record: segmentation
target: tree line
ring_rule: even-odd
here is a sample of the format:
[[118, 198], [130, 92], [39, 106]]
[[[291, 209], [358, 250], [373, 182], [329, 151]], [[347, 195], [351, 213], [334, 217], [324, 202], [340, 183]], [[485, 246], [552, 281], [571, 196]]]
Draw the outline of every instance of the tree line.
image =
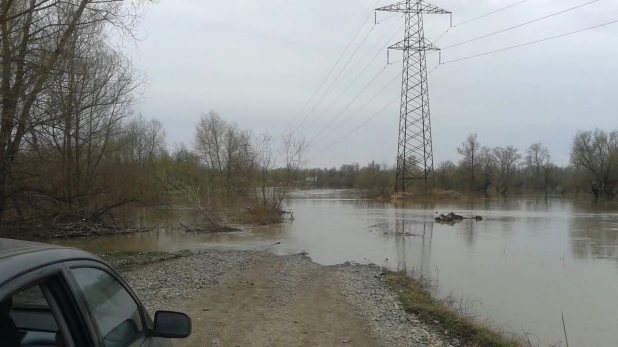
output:
[[[597, 197], [602, 196], [613, 197], [618, 179], [618, 131], [607, 132], [599, 129], [578, 132], [573, 139], [569, 165], [559, 166], [554, 163], [547, 147], [540, 142], [533, 143], [522, 152], [513, 146], [500, 146], [491, 148], [481, 144], [477, 133], [469, 134], [456, 150], [460, 159], [456, 162], [449, 160], [440, 162], [434, 169], [433, 184], [436, 189], [478, 193], [493, 196], [506, 196], [510, 194], [552, 194], [567, 195], [592, 194]], [[355, 188], [383, 195], [391, 194], [395, 185], [396, 166], [373, 161], [363, 167], [356, 163], [343, 165], [338, 168], [316, 168], [303, 171], [305, 177], [317, 177], [317, 181], [309, 184], [319, 187]]]

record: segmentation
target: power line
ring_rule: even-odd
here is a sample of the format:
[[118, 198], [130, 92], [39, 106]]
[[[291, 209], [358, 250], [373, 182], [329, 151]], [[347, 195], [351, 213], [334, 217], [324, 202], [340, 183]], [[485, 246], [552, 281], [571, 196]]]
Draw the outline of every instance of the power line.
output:
[[[343, 92], [324, 110], [321, 114], [314, 118], [312, 122], [306, 127], [309, 128], [332, 107], [349, 89], [362, 75], [373, 62], [382, 52], [392, 39], [399, 31], [403, 25], [392, 35], [386, 43], [370, 61], [366, 65], [355, 78], [352, 82], [350, 82]], [[387, 66], [381, 70], [357, 96], [342, 110], [340, 114], [335, 117], [335, 119], [361, 95], [369, 86], [384, 70]], [[321, 129], [320, 133], [324, 131], [326, 129]], [[384, 34], [380, 40], [385, 36]]]
[[389, 103], [376, 113], [367, 119], [362, 123], [350, 132], [317, 154], [318, 155], [320, 155], [336, 145], [355, 132], [371, 120], [376, 117], [380, 114], [387, 108], [400, 98], [399, 97], [398, 95], [396, 98], [389, 102]]
[[[475, 20], [478, 19], [486, 17], [501, 11], [512, 7], [527, 1], [528, 0], [524, 0], [519, 2], [500, 9], [494, 11], [469, 20], [450, 27], [435, 40], [433, 42], [435, 45], [440, 40], [453, 28], [467, 23]], [[452, 17], [451, 19], [451, 24], [452, 22]]]
[[[337, 127], [333, 129], [327, 134], [322, 137], [322, 139], [329, 135], [346, 122], [354, 115], [370, 102], [374, 99], [384, 90], [396, 79], [401, 76], [401, 73], [395, 77], [395, 79], [390, 82], [381, 90], [365, 104], [355, 112], [352, 114], [341, 123]], [[357, 126], [353, 131], [349, 133], [339, 140], [331, 145], [323, 151], [318, 154], [318, 155], [331, 148], [335, 145], [340, 142], [346, 137], [350, 135], [371, 120], [381, 113], [385, 109], [382, 109], [377, 113], [372, 116], [368, 119], [364, 121], [361, 125]], [[436, 65], [432, 70], [428, 72], [428, 76], [440, 66]], [[399, 98], [399, 95], [385, 107], [387, 107]], [[311, 144], [315, 138], [308, 142]]]
[[478, 40], [492, 36], [501, 33], [517, 28], [533, 23], [549, 18], [571, 11], [600, 1], [601, 0], [594, 0], [587, 3], [583, 4], [558, 12], [539, 18], [517, 25], [495, 32], [485, 35], [472, 39], [442, 48], [444, 50], [458, 46]]
[[486, 14], [476, 17], [458, 24], [453, 26], [454, 27], [460, 26], [479, 19], [489, 16], [496, 13], [507, 9], [523, 3], [529, 1], [527, 0], [523, 0], [505, 7]]
[[[384, 71], [387, 68], [385, 67], [379, 71], [361, 91], [334, 119], [335, 119], [353, 103], [357, 99]], [[318, 118], [325, 114], [328, 109], [333, 106], [338, 99], [347, 91], [352, 84], [351, 83], [338, 98], [334, 100], [324, 112], [314, 119], [314, 121], [307, 127], [311, 127], [315, 122]], [[323, 132], [325, 128], [327, 128], [332, 122], [331, 120], [331, 123], [327, 124], [328, 125], [317, 134], [319, 134]], [[359, 74], [355, 80], [359, 78], [360, 74]], [[317, 135], [311, 140], [315, 139], [318, 135]], [[360, 73], [362, 74], [364, 70]]]
[[438, 64], [428, 72], [428, 76], [429, 75], [437, 69], [442, 64]]
[[457, 59], [448, 61], [441, 64], [448, 64], [460, 61], [474, 58], [492, 54], [509, 50], [530, 45], [550, 40], [567, 36], [586, 31], [613, 24], [618, 23], [618, 20], [605, 23], [591, 27], [571, 32], [542, 39], [530, 42], [497, 50], [483, 53], [467, 57]]
[[453, 27], [449, 27], [446, 31], [435, 40], [432, 42], [435, 44], [447, 34], [452, 28]]
[[368, 15], [364, 20], [359, 28], [355, 34], [346, 46], [346, 47], [330, 70], [329, 72], [312, 95], [291, 122], [289, 123], [284, 132], [286, 132], [298, 118], [304, 110], [324, 84], [336, 67], [347, 51], [348, 49], [361, 31], [367, 21], [371, 16], [374, 12], [373, 7], [374, 9], [381, 0], [377, 0]]
[[395, 13], [391, 15], [386, 18], [376, 22], [376, 24], [380, 24], [398, 15], [399, 15], [399, 13]]
[[[397, 22], [393, 23], [384, 33], [365, 53], [362, 57], [358, 59], [357, 63], [355, 65], [348, 69], [348, 71], [341, 76], [338, 81], [340, 81], [344, 79], [347, 75], [350, 72], [374, 49], [390, 31], [393, 27], [397, 25]], [[397, 30], [388, 40], [388, 41], [392, 40], [403, 26], [405, 24], [401, 24], [399, 28]], [[338, 85], [338, 83], [335, 83], [334, 87]], [[382, 47], [381, 50], [382, 50], [386, 47]]]
[[[469, 20], [450, 27], [435, 40], [432, 42], [435, 44], [440, 40], [453, 28], [473, 21], [482, 18], [489, 16], [496, 13], [507, 9], [527, 1], [528, 0], [524, 0], [519, 2], [505, 7], [491, 12], [474, 18]], [[451, 19], [451, 24], [452, 22], [452, 17]]]
[[[349, 120], [372, 101], [379, 95], [389, 86], [403, 74], [401, 72], [394, 78], [385, 86], [377, 93], [358, 109], [351, 114], [334, 128], [330, 130], [327, 134], [322, 136], [320, 140], [327, 137], [336, 130], [344, 124]], [[329, 126], [343, 113], [344, 109], [321, 131], [310, 141], [310, 143], [314, 141], [320, 133], [321, 134]], [[347, 108], [349, 105], [345, 107]]]
[[316, 103], [309, 112], [302, 120], [292, 133], [295, 133], [302, 125], [315, 109], [329, 92], [332, 88], [335, 83], [341, 75], [350, 62], [354, 57], [364, 42], [365, 42], [369, 35], [373, 31], [375, 24], [367, 33], [367, 34], [364, 38], [360, 43], [357, 48], [352, 55], [345, 64], [337, 76], [333, 80], [325, 92], [322, 96]]

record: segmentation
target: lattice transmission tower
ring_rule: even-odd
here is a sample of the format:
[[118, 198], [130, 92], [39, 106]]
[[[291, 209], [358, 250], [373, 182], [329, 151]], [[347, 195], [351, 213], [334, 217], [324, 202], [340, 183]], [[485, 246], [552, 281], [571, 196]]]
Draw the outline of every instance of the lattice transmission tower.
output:
[[396, 190], [402, 192], [416, 181], [423, 181], [426, 187], [433, 186], [433, 155], [426, 62], [426, 51], [439, 51], [440, 49], [424, 38], [423, 14], [452, 14], [450, 12], [421, 0], [408, 0], [378, 8], [375, 11], [398, 12], [405, 13], [405, 28], [404, 39], [387, 49], [403, 50], [403, 66], [397, 160], [396, 183]]

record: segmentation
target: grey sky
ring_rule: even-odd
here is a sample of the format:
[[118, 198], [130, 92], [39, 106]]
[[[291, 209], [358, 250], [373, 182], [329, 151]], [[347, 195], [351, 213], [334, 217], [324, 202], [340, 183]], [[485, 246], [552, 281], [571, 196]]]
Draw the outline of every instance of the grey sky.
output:
[[[199, 0], [164, 0], [150, 7], [140, 28], [148, 37], [139, 44], [139, 54], [135, 54], [135, 65], [146, 73], [151, 81], [140, 109], [145, 116], [159, 119], [165, 126], [169, 143], [180, 142], [191, 143], [195, 124], [201, 113], [216, 110], [223, 117], [257, 133], [268, 132], [275, 136], [284, 131], [319, 85], [377, 0], [245, 0], [223, 1]], [[429, 76], [430, 97], [435, 161], [458, 160], [456, 148], [469, 132], [478, 132], [481, 144], [491, 146], [515, 145], [522, 151], [533, 142], [540, 141], [547, 145], [556, 164], [567, 164], [571, 140], [577, 129], [618, 129], [615, 111], [618, 105], [614, 89], [618, 74], [615, 64], [618, 59], [618, 28], [617, 24], [517, 49], [441, 66]], [[399, 95], [400, 79], [324, 140], [312, 144], [310, 166], [328, 167], [353, 162], [364, 164], [373, 159], [393, 164], [396, 155], [398, 102], [325, 153], [317, 154], [356, 127]], [[399, 15], [373, 27], [373, 17], [369, 20], [330, 78], [335, 76], [370, 29], [370, 34], [336, 84], [300, 127], [298, 133], [310, 140], [350, 102], [386, 64], [386, 50], [382, 51], [344, 95], [344, 90], [386, 43], [394, 43], [402, 38], [402, 31], [388, 42], [403, 21]], [[444, 50], [441, 57], [444, 62], [569, 32], [618, 19], [618, 2], [600, 1], [561, 15], [468, 44]], [[530, 0], [523, 4], [452, 29], [436, 44], [445, 47], [585, 3], [591, 0]], [[512, 0], [433, 0], [433, 4], [452, 11], [454, 25], [516, 2]], [[401, 62], [389, 66], [333, 124], [332, 128], [362, 106], [400, 72]], [[433, 41], [449, 27], [448, 15], [425, 16], [426, 37]], [[438, 54], [431, 54], [427, 60], [429, 70], [437, 65]], [[291, 128], [296, 128], [317, 100], [317, 96]], [[391, 52], [391, 61], [400, 60], [401, 52]], [[321, 97], [330, 81], [316, 94]], [[385, 13], [378, 16], [383, 20], [391, 14]], [[380, 0], [379, 7], [392, 2]], [[326, 109], [341, 94], [341, 99]]]

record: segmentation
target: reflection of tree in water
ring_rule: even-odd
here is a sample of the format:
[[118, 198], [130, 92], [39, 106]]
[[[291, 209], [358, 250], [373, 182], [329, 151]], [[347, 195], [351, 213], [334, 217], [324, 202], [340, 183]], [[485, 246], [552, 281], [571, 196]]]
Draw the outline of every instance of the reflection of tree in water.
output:
[[570, 241], [574, 257], [578, 259], [605, 258], [618, 259], [618, 220], [615, 215], [600, 215], [574, 216], [570, 219], [569, 232]]
[[473, 246], [475, 242], [475, 235], [476, 237], [474, 230], [476, 221], [472, 220], [465, 220], [462, 222], [463, 226], [463, 232], [464, 238], [468, 247], [473, 247]]

